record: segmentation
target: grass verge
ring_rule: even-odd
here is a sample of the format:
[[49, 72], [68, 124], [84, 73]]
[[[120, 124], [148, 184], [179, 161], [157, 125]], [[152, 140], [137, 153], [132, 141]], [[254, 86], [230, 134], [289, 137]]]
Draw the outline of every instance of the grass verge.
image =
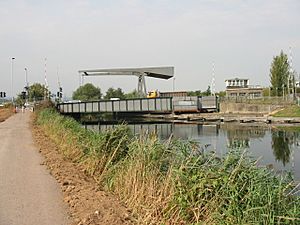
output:
[[255, 160], [248, 156], [246, 152], [234, 151], [229, 152], [224, 158], [219, 158], [213, 153], [207, 154], [201, 153], [193, 142], [174, 140], [161, 141], [154, 135], [142, 135], [138, 137], [132, 136], [126, 124], [99, 134], [85, 129], [73, 119], [62, 116], [49, 108], [38, 112], [37, 122], [57, 145], [61, 153], [67, 158], [82, 165], [86, 173], [95, 178], [102, 187], [118, 195], [134, 212], [139, 224], [300, 224], [300, 197], [293, 194], [296, 190], [290, 176], [276, 176], [272, 171], [257, 167]]
[[300, 107], [296, 105], [292, 105], [294, 106], [289, 106], [282, 110], [281, 110], [273, 115], [275, 117], [300, 117]]

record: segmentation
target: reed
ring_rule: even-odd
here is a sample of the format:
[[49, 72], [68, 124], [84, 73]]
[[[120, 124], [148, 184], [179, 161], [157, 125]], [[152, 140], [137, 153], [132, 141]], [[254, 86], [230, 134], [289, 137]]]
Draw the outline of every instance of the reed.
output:
[[200, 151], [196, 144], [188, 141], [170, 139], [162, 142], [153, 134], [136, 137], [132, 136], [126, 125], [121, 125], [114, 129], [108, 130], [99, 134], [85, 129], [72, 119], [61, 116], [53, 110], [45, 109], [38, 113], [37, 122], [57, 145], [62, 154], [73, 161], [81, 164], [85, 172], [96, 179], [102, 187], [118, 195], [132, 210], [138, 224], [300, 224], [300, 196], [294, 194], [297, 190], [290, 175], [280, 176], [265, 168], [257, 166], [256, 160], [250, 157], [247, 152], [242, 152], [238, 150], [233, 150], [220, 159], [215, 153], [204, 153]]

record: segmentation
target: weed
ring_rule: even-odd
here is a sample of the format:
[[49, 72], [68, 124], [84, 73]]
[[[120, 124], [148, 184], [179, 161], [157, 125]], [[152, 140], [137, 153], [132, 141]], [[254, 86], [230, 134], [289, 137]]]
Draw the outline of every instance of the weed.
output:
[[300, 198], [291, 194], [295, 191], [292, 179], [288, 176], [277, 176], [273, 171], [257, 166], [257, 162], [249, 156], [247, 152], [241, 152], [234, 149], [221, 159], [213, 153], [202, 153], [193, 142], [171, 139], [164, 141], [159, 140], [155, 134], [143, 135], [136, 137], [132, 136], [126, 125], [121, 125], [114, 129], [108, 130], [99, 134], [85, 129], [73, 119], [61, 116], [53, 110], [45, 109], [38, 113], [37, 123], [42, 126], [51, 139], [56, 142], [61, 152], [68, 158], [82, 165], [87, 174], [94, 177], [99, 183], [103, 187], [119, 196], [133, 211], [137, 218], [138, 223], [145, 224], [300, 224]]

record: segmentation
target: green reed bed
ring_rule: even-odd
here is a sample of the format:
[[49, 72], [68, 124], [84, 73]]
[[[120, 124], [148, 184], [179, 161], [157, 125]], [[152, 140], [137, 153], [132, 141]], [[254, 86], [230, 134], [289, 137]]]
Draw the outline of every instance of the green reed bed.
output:
[[142, 135], [138, 137], [132, 136], [126, 125], [121, 125], [116, 128], [99, 134], [82, 128], [74, 119], [61, 116], [53, 110], [47, 109], [38, 113], [37, 122], [58, 146], [60, 151], [68, 158], [82, 165], [86, 173], [95, 178], [102, 187], [118, 195], [132, 210], [139, 224], [300, 224], [300, 197], [294, 194], [297, 190], [290, 176], [277, 176], [273, 171], [257, 166], [257, 162], [249, 156], [246, 152], [232, 151], [222, 158], [217, 157], [214, 153], [202, 153], [194, 143], [180, 140], [173, 140], [161, 141], [154, 135]]

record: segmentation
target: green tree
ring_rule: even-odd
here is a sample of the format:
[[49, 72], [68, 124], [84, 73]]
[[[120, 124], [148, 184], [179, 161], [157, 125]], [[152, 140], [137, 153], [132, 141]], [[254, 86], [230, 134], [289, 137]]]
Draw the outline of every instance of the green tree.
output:
[[263, 88], [263, 96], [266, 97], [270, 95], [270, 88]]
[[110, 100], [108, 99], [114, 98], [125, 99], [125, 95], [122, 90], [121, 88], [113, 89], [115, 88], [110, 87], [107, 91], [105, 97], [104, 95], [104, 99]]
[[223, 97], [227, 96], [226, 95], [226, 91], [218, 91], [220, 92], [216, 93], [216, 96]]
[[29, 86], [28, 93], [29, 101], [39, 100], [43, 100], [45, 97], [50, 95], [50, 93], [46, 86], [42, 84], [38, 83], [34, 83], [33, 85]]
[[125, 94], [125, 97], [126, 99], [139, 98], [141, 97], [137, 90], [135, 88], [133, 91]]
[[15, 100], [15, 104], [19, 106], [26, 104], [25, 103], [25, 98], [24, 100], [21, 93], [19, 94], [18, 94], [16, 99]]
[[206, 91], [201, 94], [204, 96], [210, 96], [211, 94], [211, 89], [209, 85]]
[[102, 95], [101, 90], [99, 87], [96, 87], [92, 84], [90, 83], [88, 83], [82, 86], [81, 86], [73, 92], [72, 98], [75, 100], [80, 100], [84, 101], [89, 100], [97, 100], [101, 99]]
[[[23, 95], [22, 92], [20, 93], [16, 99], [16, 104], [18, 105], [22, 105], [26, 102], [26, 98], [28, 98], [28, 101], [32, 102], [33, 101], [37, 101], [42, 100], [46, 97], [45, 96], [49, 97], [50, 95], [50, 93], [48, 89], [45, 85], [38, 83], [34, 83], [34, 84], [28, 87], [28, 92], [26, 92], [26, 96]], [[26, 90], [22, 91], [25, 92], [25, 91]]]
[[271, 65], [270, 72], [271, 91], [271, 95], [274, 96], [282, 96], [285, 92], [286, 94], [287, 90], [288, 82], [290, 82], [288, 78], [289, 76], [289, 72], [290, 66], [289, 64], [287, 55], [282, 52], [281, 50], [280, 55], [274, 57]]
[[190, 91], [186, 94], [189, 96], [201, 96], [202, 95], [201, 90], [197, 90], [195, 91]]

